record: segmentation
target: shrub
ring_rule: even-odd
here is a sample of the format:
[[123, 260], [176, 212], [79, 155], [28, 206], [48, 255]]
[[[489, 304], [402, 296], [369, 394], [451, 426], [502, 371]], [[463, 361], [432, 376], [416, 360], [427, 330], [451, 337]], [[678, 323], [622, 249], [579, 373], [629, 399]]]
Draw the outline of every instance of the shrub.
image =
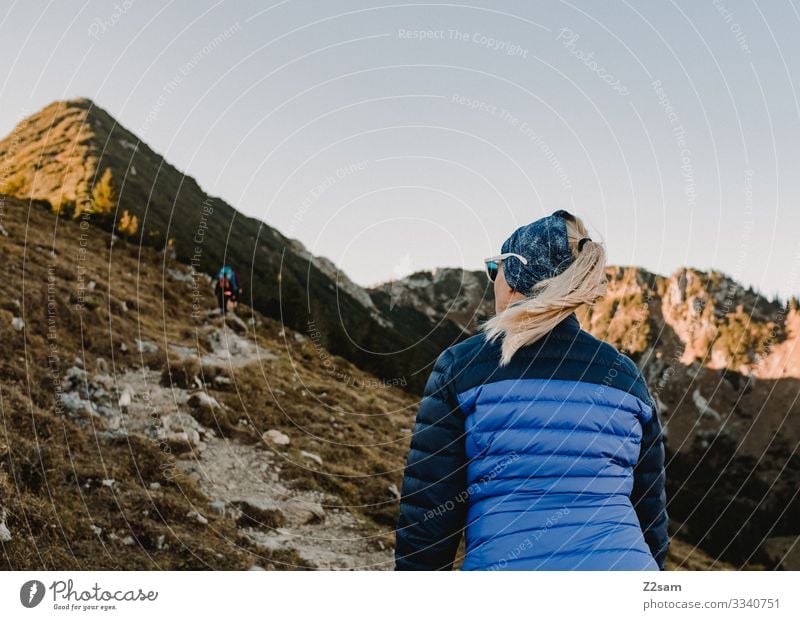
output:
[[138, 217], [134, 214], [130, 214], [126, 208], [120, 218], [117, 228], [119, 233], [128, 238], [135, 236], [138, 230]]

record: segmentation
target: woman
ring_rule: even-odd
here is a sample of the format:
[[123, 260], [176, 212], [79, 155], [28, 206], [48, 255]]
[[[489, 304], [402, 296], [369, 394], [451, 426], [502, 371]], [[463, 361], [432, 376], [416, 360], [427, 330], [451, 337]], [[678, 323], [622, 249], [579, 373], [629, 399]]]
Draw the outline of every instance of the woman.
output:
[[515, 231], [503, 244], [500, 256], [486, 260], [489, 276], [494, 282], [496, 315], [484, 325], [484, 332], [445, 350], [436, 362], [421, 402], [405, 471], [396, 546], [397, 570], [451, 570], [463, 531], [466, 545], [462, 570], [663, 570], [668, 546], [663, 437], [656, 406], [636, 365], [626, 356], [582, 330], [574, 311], [583, 304], [593, 304], [606, 290], [604, 247], [588, 238], [582, 221], [562, 209]]

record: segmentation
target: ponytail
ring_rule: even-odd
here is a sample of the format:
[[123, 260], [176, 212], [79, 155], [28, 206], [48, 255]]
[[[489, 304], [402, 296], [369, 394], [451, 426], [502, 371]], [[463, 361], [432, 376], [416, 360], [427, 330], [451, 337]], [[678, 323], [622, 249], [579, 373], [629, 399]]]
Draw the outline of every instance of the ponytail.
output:
[[592, 305], [605, 294], [607, 285], [605, 249], [601, 244], [586, 238], [586, 228], [578, 217], [566, 220], [569, 243], [574, 260], [566, 270], [557, 276], [537, 283], [524, 299], [512, 304], [485, 323], [482, 327], [491, 343], [503, 336], [500, 366], [506, 365], [520, 348], [538, 341], [582, 304]]

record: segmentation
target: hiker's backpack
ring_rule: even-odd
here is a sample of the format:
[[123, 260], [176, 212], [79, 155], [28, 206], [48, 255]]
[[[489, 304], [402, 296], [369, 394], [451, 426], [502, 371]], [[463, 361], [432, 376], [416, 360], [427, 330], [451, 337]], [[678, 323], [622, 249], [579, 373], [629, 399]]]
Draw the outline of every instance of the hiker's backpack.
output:
[[223, 291], [238, 291], [238, 281], [235, 273], [231, 266], [225, 265], [220, 270], [217, 277], [218, 286]]

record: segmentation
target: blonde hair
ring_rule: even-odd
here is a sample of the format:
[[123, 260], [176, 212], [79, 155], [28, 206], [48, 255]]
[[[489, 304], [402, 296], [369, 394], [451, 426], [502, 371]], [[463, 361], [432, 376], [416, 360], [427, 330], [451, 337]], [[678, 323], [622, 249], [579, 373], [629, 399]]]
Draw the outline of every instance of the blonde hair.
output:
[[574, 220], [566, 219], [568, 241], [574, 260], [566, 270], [557, 276], [538, 282], [523, 300], [513, 303], [488, 321], [482, 327], [491, 343], [503, 336], [500, 366], [506, 365], [518, 349], [538, 341], [582, 304], [592, 305], [605, 294], [607, 285], [605, 248], [601, 244], [590, 240], [584, 242], [579, 252], [578, 242], [589, 235], [581, 220], [575, 216]]

